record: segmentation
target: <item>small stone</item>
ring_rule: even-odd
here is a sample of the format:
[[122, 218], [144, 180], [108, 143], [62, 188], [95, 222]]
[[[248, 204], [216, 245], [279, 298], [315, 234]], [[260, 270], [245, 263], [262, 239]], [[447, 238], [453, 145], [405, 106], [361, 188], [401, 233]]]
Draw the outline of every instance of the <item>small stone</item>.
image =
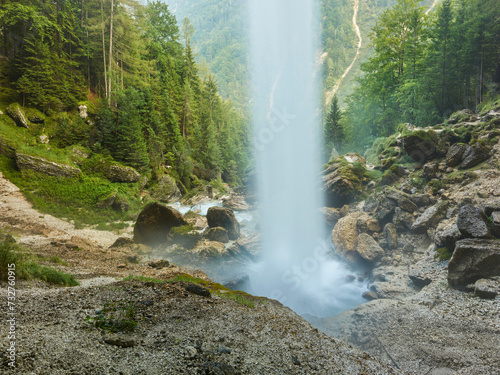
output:
[[211, 297], [210, 291], [207, 289], [198, 285], [194, 284], [188, 284], [185, 288], [188, 292], [205, 297], [211, 298], [209, 297]]
[[363, 298], [370, 301], [373, 300], [377, 299], [379, 298], [376, 292], [372, 291], [367, 291], [362, 294], [362, 298]]
[[110, 336], [106, 338], [105, 337], [104, 342], [110, 345], [118, 346], [124, 348], [132, 347], [136, 345], [136, 341], [134, 339], [126, 338], [119, 336]]
[[226, 346], [222, 346], [216, 349], [216, 351], [217, 354], [230, 354], [232, 353], [232, 349], [230, 348], [224, 347]]
[[473, 286], [475, 294], [482, 298], [487, 299], [493, 299], [499, 294], [500, 290], [500, 278], [497, 277], [496, 280], [492, 278], [493, 279], [481, 279], [475, 282]]
[[415, 286], [416, 287], [420, 289], [430, 284], [433, 281], [429, 277], [421, 275], [416, 274], [413, 274], [409, 275], [410, 280], [412, 281]]
[[196, 348], [195, 348], [192, 346], [187, 346], [185, 349], [185, 357], [189, 358], [187, 359], [192, 359], [196, 357], [198, 353]]

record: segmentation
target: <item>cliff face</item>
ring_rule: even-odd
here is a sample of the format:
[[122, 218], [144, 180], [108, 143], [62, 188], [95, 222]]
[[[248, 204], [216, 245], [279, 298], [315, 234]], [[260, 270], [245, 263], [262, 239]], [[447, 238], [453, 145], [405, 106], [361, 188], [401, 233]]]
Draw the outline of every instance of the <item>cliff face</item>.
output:
[[[334, 317], [314, 320], [314, 325], [333, 336], [344, 339], [380, 358], [391, 356], [402, 368], [417, 373], [493, 374], [500, 366], [496, 351], [500, 344], [498, 337], [500, 326], [500, 238], [498, 230], [500, 209], [500, 109], [498, 105], [492, 110], [478, 114], [461, 110], [443, 124], [423, 129], [417, 129], [408, 124], [401, 126], [398, 133], [386, 139], [377, 140], [372, 148], [366, 152], [366, 170], [379, 171], [382, 177], [364, 181], [361, 187], [362, 196], [340, 209], [341, 217], [332, 230], [332, 240], [338, 254], [351, 262], [371, 267], [371, 292], [366, 295], [372, 301]], [[379, 228], [375, 225], [368, 229], [366, 221], [376, 222]], [[353, 230], [344, 230], [347, 222]]]

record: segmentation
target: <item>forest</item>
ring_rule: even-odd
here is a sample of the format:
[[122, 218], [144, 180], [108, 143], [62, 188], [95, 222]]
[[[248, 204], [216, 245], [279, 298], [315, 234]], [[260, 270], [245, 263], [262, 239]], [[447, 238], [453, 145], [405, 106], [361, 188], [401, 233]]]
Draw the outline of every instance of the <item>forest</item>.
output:
[[[41, 115], [54, 120], [51, 129], [46, 129], [53, 145], [62, 148], [78, 145], [132, 167], [154, 178], [165, 170], [188, 190], [197, 179], [222, 179], [230, 184], [240, 182], [248, 163], [248, 116], [219, 94], [218, 85], [210, 71], [201, 71], [193, 52], [192, 39], [195, 31], [188, 18], [178, 22], [165, 3], [154, 1], [144, 5], [134, 0], [98, 0], [16, 1], [2, 0], [0, 7], [0, 85], [2, 89], [0, 100], [4, 105], [17, 101], [24, 107], [39, 111]], [[87, 105], [90, 117], [85, 121], [73, 115], [78, 105]]]

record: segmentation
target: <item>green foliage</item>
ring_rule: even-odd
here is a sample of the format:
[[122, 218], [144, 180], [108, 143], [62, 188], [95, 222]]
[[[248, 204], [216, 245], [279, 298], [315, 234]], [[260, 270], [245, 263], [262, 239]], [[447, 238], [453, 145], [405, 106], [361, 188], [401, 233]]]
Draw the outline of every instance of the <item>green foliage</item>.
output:
[[102, 309], [97, 311], [94, 316], [87, 316], [84, 320], [91, 324], [92, 324], [97, 328], [113, 333], [120, 332], [129, 332], [134, 330], [138, 323], [135, 317], [135, 307], [133, 303], [121, 301], [117, 302], [110, 301], [105, 303]]
[[437, 249], [436, 248], [436, 253], [434, 257], [435, 259], [439, 259], [439, 261], [446, 261], [452, 258], [452, 254], [447, 247], [442, 247]]
[[342, 145], [345, 138], [345, 134], [343, 126], [341, 122], [342, 118], [342, 113], [339, 106], [337, 96], [334, 96], [331, 105], [330, 110], [327, 115], [325, 120], [324, 129], [324, 141], [327, 147], [326, 151], [328, 156], [329, 156], [332, 145], [340, 154], [342, 151]]
[[129, 281], [133, 280], [141, 282], [147, 282], [160, 283], [164, 283], [167, 281], [144, 276], [142, 276], [130, 275], [124, 278], [123, 277], [123, 281]]
[[2, 240], [0, 243], [0, 280], [7, 280], [7, 273], [8, 265], [15, 264], [15, 270], [16, 278], [28, 280], [31, 279], [38, 279], [54, 285], [69, 286], [75, 286], [79, 285], [78, 281], [71, 275], [46, 267], [42, 266], [34, 261], [27, 251], [12, 241], [6, 240]]

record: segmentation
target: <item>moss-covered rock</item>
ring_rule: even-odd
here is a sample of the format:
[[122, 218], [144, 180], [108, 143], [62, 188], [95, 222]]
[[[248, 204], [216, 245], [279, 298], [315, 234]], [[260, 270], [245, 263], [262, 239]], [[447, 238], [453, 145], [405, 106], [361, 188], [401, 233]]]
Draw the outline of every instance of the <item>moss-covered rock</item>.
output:
[[169, 235], [169, 240], [174, 243], [182, 246], [187, 249], [193, 249], [200, 240], [201, 240], [202, 236], [191, 224], [171, 228]]
[[56, 163], [43, 158], [42, 157], [34, 156], [18, 152], [16, 155], [16, 162], [17, 166], [20, 170], [24, 170], [28, 169], [33, 170], [39, 173], [45, 174], [58, 177], [73, 177], [77, 176], [81, 174], [81, 170], [75, 167], [66, 164]]
[[410, 158], [419, 163], [424, 163], [437, 157], [445, 154], [444, 146], [440, 142], [438, 134], [432, 129], [423, 129], [417, 128], [413, 130], [407, 130], [402, 132], [402, 145], [404, 150]]
[[151, 197], [156, 200], [166, 203], [178, 201], [182, 198], [182, 194], [177, 186], [175, 180], [170, 176], [165, 174], [158, 177], [158, 182], [150, 191]]
[[6, 109], [6, 113], [15, 121], [16, 125], [20, 127], [29, 128], [29, 122], [21, 106], [17, 103], [11, 103]]

